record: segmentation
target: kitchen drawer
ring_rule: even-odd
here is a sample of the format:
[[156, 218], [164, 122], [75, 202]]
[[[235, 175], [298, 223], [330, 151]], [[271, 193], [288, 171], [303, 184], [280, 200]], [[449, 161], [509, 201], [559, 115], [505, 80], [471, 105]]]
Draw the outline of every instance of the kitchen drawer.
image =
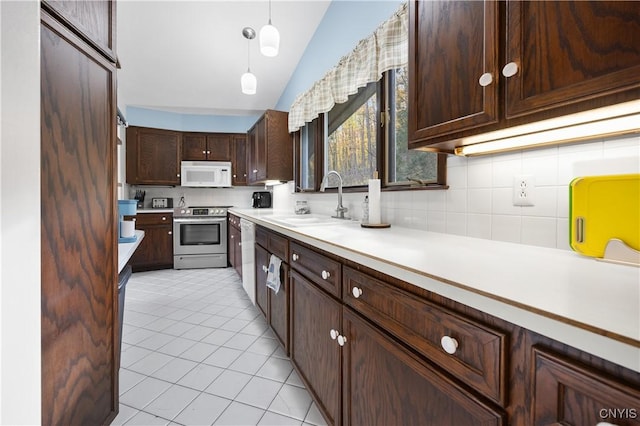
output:
[[137, 226], [154, 225], [161, 225], [168, 224], [172, 225], [173, 217], [171, 213], [140, 213], [135, 216], [136, 224]]
[[256, 243], [267, 249], [270, 253], [275, 255], [285, 262], [288, 262], [289, 252], [289, 240], [285, 237], [262, 227], [256, 227]]
[[228, 220], [230, 225], [235, 227], [239, 229], [240, 227], [240, 218], [232, 214], [229, 214], [229, 216]]
[[291, 250], [290, 263], [291, 267], [297, 270], [324, 290], [338, 298], [341, 298], [342, 286], [342, 278], [341, 273], [342, 265], [338, 262], [313, 250], [307, 248], [292, 241], [290, 245]]
[[[388, 332], [415, 349], [449, 373], [488, 398], [504, 406], [506, 402], [506, 334], [489, 328], [454, 312], [346, 266], [343, 273], [343, 301]], [[453, 338], [457, 343], [457, 347], [450, 348], [454, 353], [447, 353], [444, 349], [443, 339], [451, 343]]]

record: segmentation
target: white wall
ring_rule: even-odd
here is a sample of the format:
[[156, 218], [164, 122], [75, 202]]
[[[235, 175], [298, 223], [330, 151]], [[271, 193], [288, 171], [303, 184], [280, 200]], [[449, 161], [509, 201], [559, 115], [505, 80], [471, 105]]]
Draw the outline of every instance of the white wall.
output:
[[[382, 220], [396, 226], [539, 246], [569, 249], [569, 194], [568, 187], [573, 177], [601, 174], [636, 173], [640, 173], [640, 135], [564, 146], [469, 158], [450, 156], [447, 162], [447, 181], [449, 190], [382, 192]], [[521, 174], [533, 174], [536, 187], [534, 194], [535, 207], [517, 207], [512, 205], [513, 176]], [[314, 213], [330, 214], [336, 206], [337, 195], [333, 194], [295, 194], [290, 200], [307, 199]], [[344, 195], [344, 205], [349, 208], [352, 216], [360, 218], [364, 193]]]
[[35, 0], [0, 1], [0, 124], [0, 276], [0, 424], [39, 424], [41, 420], [40, 295], [40, 64], [39, 38], [40, 2]]

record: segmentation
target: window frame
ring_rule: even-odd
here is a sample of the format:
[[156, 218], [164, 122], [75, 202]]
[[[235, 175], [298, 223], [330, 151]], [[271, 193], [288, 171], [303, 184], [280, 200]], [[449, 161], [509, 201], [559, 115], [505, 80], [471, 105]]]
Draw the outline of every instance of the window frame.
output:
[[[437, 152], [437, 174], [435, 182], [424, 184], [411, 183], [406, 181], [389, 183], [389, 149], [392, 137], [387, 130], [393, 123], [394, 117], [391, 113], [392, 103], [389, 94], [392, 89], [393, 73], [386, 71], [377, 83], [376, 94], [377, 98], [376, 153], [376, 165], [381, 181], [381, 191], [432, 190], [448, 189], [446, 182], [446, 162], [447, 154]], [[325, 160], [325, 134], [327, 127], [326, 112], [314, 119], [315, 126], [314, 143], [314, 156], [317, 162], [314, 171], [314, 188], [302, 188], [300, 185], [302, 181], [301, 155], [302, 149], [302, 128], [293, 133], [294, 155], [294, 168], [295, 192], [314, 193], [318, 192], [327, 167]], [[342, 192], [368, 192], [368, 185], [344, 186]], [[336, 187], [327, 187], [326, 192], [338, 191]]]

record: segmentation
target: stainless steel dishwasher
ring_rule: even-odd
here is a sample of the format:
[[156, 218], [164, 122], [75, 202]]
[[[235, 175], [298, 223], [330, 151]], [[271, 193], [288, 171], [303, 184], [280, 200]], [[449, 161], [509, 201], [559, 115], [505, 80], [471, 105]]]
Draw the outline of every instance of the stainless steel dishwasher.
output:
[[254, 223], [248, 220], [241, 218], [240, 223], [241, 230], [242, 256], [242, 280], [245, 291], [254, 305], [256, 304], [255, 295], [255, 249], [254, 245], [255, 241], [255, 227]]

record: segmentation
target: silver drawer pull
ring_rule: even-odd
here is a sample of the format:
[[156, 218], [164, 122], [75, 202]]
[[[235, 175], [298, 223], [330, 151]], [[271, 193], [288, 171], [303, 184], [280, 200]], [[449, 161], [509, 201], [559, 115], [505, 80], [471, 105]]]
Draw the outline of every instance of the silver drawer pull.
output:
[[327, 271], [323, 270], [321, 274], [322, 278], [325, 280], [326, 280], [332, 275]]
[[332, 340], [336, 340], [338, 338], [339, 334], [338, 330], [332, 329], [330, 331], [330, 336]]
[[359, 298], [363, 293], [362, 289], [361, 289], [357, 287], [353, 287], [352, 290], [352, 294], [354, 298]]
[[206, 154], [206, 151], [202, 151], [203, 154]]
[[166, 217], [162, 217], [162, 220], [165, 221], [166, 219]]
[[172, 231], [168, 231], [168, 235], [172, 235]]
[[458, 347], [458, 343], [456, 339], [446, 335], [442, 337], [441, 341], [441, 345], [442, 347], [445, 351], [446, 352], [450, 354], [455, 354], [455, 351], [456, 353]]
[[297, 261], [299, 259], [299, 255], [295, 253], [292, 254], [292, 259], [293, 261]]

